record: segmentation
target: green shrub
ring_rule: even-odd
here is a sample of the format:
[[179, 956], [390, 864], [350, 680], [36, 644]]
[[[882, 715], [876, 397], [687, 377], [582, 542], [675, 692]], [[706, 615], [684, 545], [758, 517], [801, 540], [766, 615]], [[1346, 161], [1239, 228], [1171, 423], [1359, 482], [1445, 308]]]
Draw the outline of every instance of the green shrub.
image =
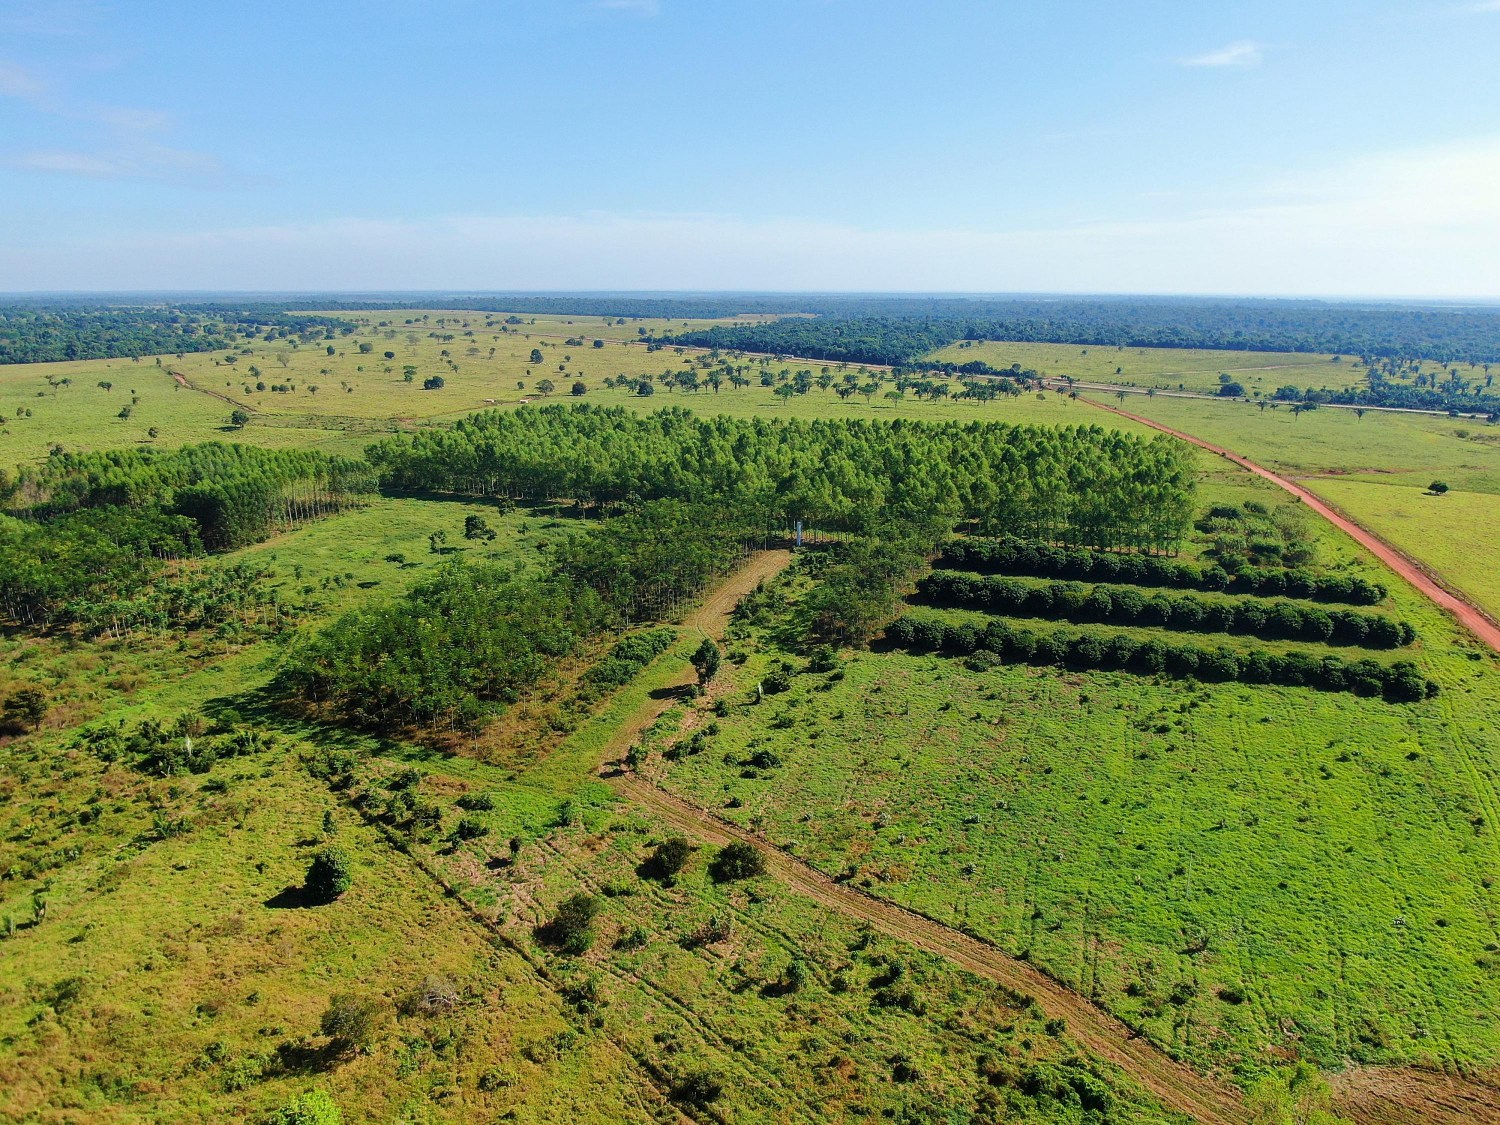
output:
[[764, 873], [766, 867], [764, 855], [759, 849], [748, 843], [736, 841], [721, 848], [710, 869], [711, 876], [719, 883], [756, 877]]
[[352, 869], [348, 854], [342, 848], [330, 847], [318, 851], [314, 856], [309, 867], [304, 884], [305, 892], [312, 901], [319, 903], [331, 903], [346, 893], [352, 883]]

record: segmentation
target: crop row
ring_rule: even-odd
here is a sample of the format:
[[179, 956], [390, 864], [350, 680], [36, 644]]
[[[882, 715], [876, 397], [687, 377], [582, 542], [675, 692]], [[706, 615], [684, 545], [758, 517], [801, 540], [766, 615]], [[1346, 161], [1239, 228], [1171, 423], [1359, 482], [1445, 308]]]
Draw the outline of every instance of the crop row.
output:
[[1027, 539], [1002, 538], [998, 539], [954, 539], [947, 544], [939, 561], [943, 567], [984, 573], [1125, 583], [1131, 585], [1222, 591], [1263, 597], [1284, 596], [1359, 605], [1374, 605], [1384, 600], [1388, 592], [1383, 585], [1352, 575], [1316, 575], [1302, 569], [1249, 568], [1233, 574], [1220, 567], [1165, 557], [1056, 546]]
[[1119, 670], [1148, 675], [1162, 674], [1211, 682], [1237, 682], [1311, 687], [1329, 691], [1347, 691], [1396, 703], [1414, 702], [1438, 694], [1438, 684], [1424, 677], [1414, 663], [1402, 660], [1388, 665], [1369, 659], [1348, 662], [1336, 656], [1319, 657], [1308, 652], [1238, 652], [1094, 631], [1036, 633], [997, 619], [982, 625], [971, 623], [953, 624], [926, 614], [908, 614], [887, 627], [886, 640], [895, 647], [921, 652], [937, 651], [969, 655], [976, 666], [1008, 662], [1083, 669]]
[[934, 605], [972, 608], [1007, 615], [1066, 620], [1070, 622], [1161, 627], [1176, 631], [1241, 634], [1267, 639], [1282, 639], [1388, 649], [1411, 644], [1417, 632], [1407, 623], [1374, 613], [1300, 605], [1292, 601], [1249, 598], [1216, 600], [1189, 594], [1145, 594], [1129, 586], [1086, 585], [1073, 581], [1031, 584], [1010, 578], [976, 575], [959, 571], [933, 571], [918, 581], [918, 593]]

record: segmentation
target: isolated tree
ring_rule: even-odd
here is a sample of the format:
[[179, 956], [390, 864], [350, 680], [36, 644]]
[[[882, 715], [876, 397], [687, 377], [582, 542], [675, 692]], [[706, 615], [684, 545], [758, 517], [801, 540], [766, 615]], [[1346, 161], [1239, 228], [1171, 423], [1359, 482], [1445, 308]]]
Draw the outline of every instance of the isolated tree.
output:
[[242, 409], [237, 409], [230, 414], [230, 425], [237, 429], [241, 429], [245, 427], [251, 419], [250, 414]]
[[540, 364], [544, 362], [544, 358], [539, 348], [533, 348], [530, 353], [529, 362], [533, 364]]
[[555, 384], [549, 379], [542, 379], [536, 385], [536, 389], [544, 396], [550, 395], [555, 389]]
[[345, 1054], [366, 1053], [375, 1042], [381, 1007], [376, 1000], [345, 993], [333, 995], [320, 1021], [320, 1032], [331, 1040], [330, 1046], [336, 1052]]
[[318, 903], [331, 903], [343, 895], [352, 885], [352, 871], [349, 857], [343, 849], [331, 847], [320, 850], [315, 854], [307, 872], [304, 884], [305, 891], [311, 900]]
[[465, 518], [464, 535], [465, 539], [490, 541], [496, 538], [496, 532], [488, 526], [487, 521], [481, 515], [470, 515]]
[[587, 393], [587, 385], [581, 381], [575, 381], [571, 387], [571, 394], [576, 397], [581, 397]]
[[423, 380], [423, 389], [440, 389], [444, 387], [445, 381], [443, 377], [438, 375], [432, 375]]
[[719, 648], [711, 638], [705, 638], [690, 659], [696, 671], [699, 684], [705, 684], [710, 681], [720, 668], [721, 662], [721, 654]]
[[591, 947], [595, 936], [592, 924], [602, 908], [598, 898], [579, 892], [560, 904], [553, 920], [546, 928], [548, 937], [566, 953], [577, 955], [587, 951]]
[[1435, 480], [1429, 486], [1429, 492], [1436, 495], [1441, 495], [1449, 491], [1450, 486], [1445, 481]]
[[725, 882], [751, 878], [763, 874], [765, 870], [765, 860], [760, 850], [748, 843], [736, 841], [722, 848], [710, 868], [710, 874], [717, 882]]
[[643, 872], [654, 878], [669, 881], [684, 869], [690, 857], [692, 849], [688, 841], [682, 837], [670, 837], [657, 846], [644, 865]]
[[29, 687], [20, 689], [9, 695], [0, 711], [0, 725], [18, 732], [24, 732], [34, 730], [39, 727], [46, 715], [47, 703], [45, 694], [38, 688]]

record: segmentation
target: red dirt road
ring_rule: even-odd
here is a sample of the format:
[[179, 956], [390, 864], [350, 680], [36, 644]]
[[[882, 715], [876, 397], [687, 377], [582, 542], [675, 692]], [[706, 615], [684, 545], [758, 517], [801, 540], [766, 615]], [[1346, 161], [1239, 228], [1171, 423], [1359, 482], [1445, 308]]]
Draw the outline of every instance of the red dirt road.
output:
[[1147, 426], [1219, 455], [1271, 482], [1297, 497], [1311, 509], [1352, 537], [1434, 603], [1449, 613], [1494, 651], [1500, 654], [1500, 626], [1480, 610], [1439, 583], [1421, 564], [1344, 515], [1304, 487], [1240, 455], [1202, 439], [1152, 420], [1105, 404], [1081, 398], [1090, 405]]

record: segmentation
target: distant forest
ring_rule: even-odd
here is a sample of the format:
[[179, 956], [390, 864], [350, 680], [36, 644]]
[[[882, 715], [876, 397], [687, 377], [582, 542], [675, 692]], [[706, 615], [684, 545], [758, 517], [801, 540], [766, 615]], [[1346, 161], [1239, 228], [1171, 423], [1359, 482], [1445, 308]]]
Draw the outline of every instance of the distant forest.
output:
[[226, 349], [240, 339], [262, 337], [272, 339], [285, 335], [322, 337], [354, 326], [341, 320], [288, 311], [283, 307], [232, 308], [224, 306], [119, 306], [75, 300], [48, 304], [24, 302], [0, 305], [0, 364], [120, 358]]
[[1131, 347], [1193, 348], [1324, 353], [1375, 358], [1426, 358], [1446, 362], [1493, 362], [1500, 359], [1500, 309], [1431, 306], [1366, 306], [1284, 301], [1197, 302], [1138, 299], [972, 302], [960, 309], [945, 301], [926, 315], [826, 315], [790, 318], [745, 327], [719, 327], [676, 333], [666, 338], [669, 343], [791, 355], [829, 361], [909, 365], [934, 349], [964, 340], [993, 340]]
[[1426, 359], [1448, 364], [1500, 363], [1500, 307], [1304, 301], [1152, 298], [995, 298], [710, 294], [666, 296], [616, 295], [455, 295], [407, 294], [252, 299], [207, 296], [178, 302], [96, 298], [16, 300], [0, 306], [0, 364], [134, 356], [220, 349], [239, 339], [296, 335], [307, 341], [353, 331], [353, 323], [313, 312], [440, 307], [463, 311], [620, 318], [718, 318], [756, 314], [782, 317], [763, 324], [686, 331], [654, 337], [654, 341], [845, 362], [914, 367], [931, 350], [963, 340], [995, 340], [1131, 347], [1195, 348], [1330, 353], [1376, 361]]

